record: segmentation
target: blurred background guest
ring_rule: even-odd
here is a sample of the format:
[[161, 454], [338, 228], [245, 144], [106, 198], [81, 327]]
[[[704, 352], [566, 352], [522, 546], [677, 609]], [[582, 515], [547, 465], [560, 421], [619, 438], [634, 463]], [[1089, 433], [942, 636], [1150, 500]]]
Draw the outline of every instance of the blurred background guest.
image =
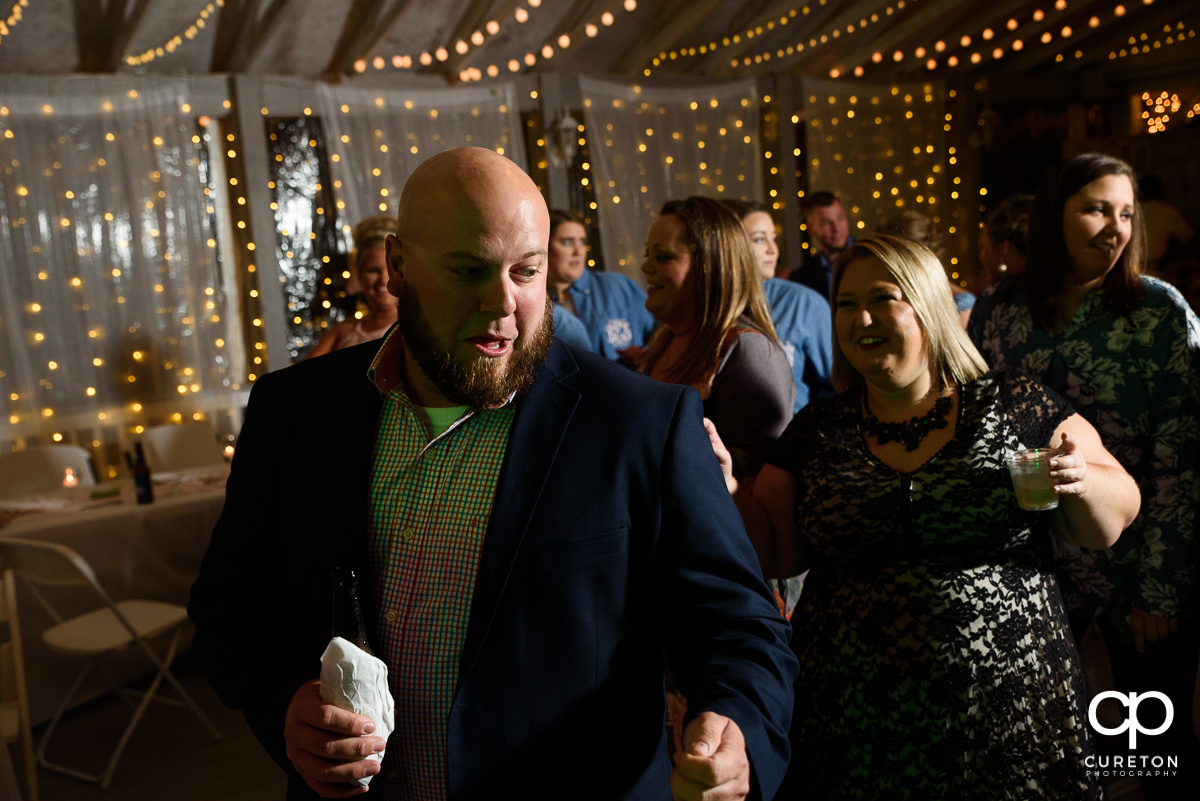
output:
[[741, 221], [729, 207], [712, 198], [695, 196], [666, 202], [648, 231], [643, 267], [648, 289], [645, 307], [662, 324], [640, 359], [639, 368], [656, 380], [694, 386], [703, 398], [705, 416], [713, 421], [733, 453], [735, 473], [740, 477], [756, 472], [766, 452], [792, 417], [795, 387], [790, 366], [777, 338], [762, 290], [757, 261]]
[[591, 338], [586, 328], [581, 321], [556, 302], [552, 302], [552, 315], [554, 326], [554, 336], [570, 345], [592, 352], [592, 343]]
[[1033, 205], [1033, 195], [1020, 194], [1011, 196], [1001, 201], [988, 215], [980, 240], [980, 269], [976, 276], [975, 285], [976, 294], [1005, 277], [1018, 275], [1024, 271], [1028, 252], [1028, 228]]
[[581, 217], [571, 211], [551, 209], [551, 234], [548, 253], [548, 289], [552, 298], [580, 320], [587, 331], [592, 351], [617, 361], [625, 350], [633, 348], [637, 351], [648, 341], [656, 326], [654, 318], [645, 309], [646, 294], [638, 284], [627, 276], [612, 272], [587, 270], [587, 229]]
[[[1095, 426], [1106, 445], [1138, 482], [1143, 500], [1139, 516], [1111, 551], [1061, 547], [1057, 563], [1064, 599], [1079, 640], [1094, 619], [1105, 639], [1118, 691], [1164, 691], [1181, 710], [1190, 707], [1200, 643], [1196, 618], [1197, 548], [1196, 515], [1200, 492], [1200, 420], [1196, 419], [1200, 395], [1200, 322], [1172, 286], [1143, 274], [1146, 261], [1145, 243], [1132, 168], [1122, 160], [1091, 152], [1065, 160], [1045, 176], [1036, 193], [1029, 231], [1029, 257], [1024, 275], [1004, 281], [979, 297], [968, 331], [993, 368], [1022, 368], [1062, 394]], [[1185, 726], [1175, 726], [1155, 739], [1155, 749], [1200, 764], [1196, 742]], [[1152, 777], [1140, 778], [1146, 798], [1173, 797], [1170, 782], [1159, 797]], [[1143, 727], [1156, 726], [1150, 704], [1138, 710]]]
[[361, 317], [350, 317], [336, 324], [325, 333], [308, 355], [309, 358], [382, 337], [397, 320], [397, 309], [395, 298], [387, 291], [385, 244], [387, 235], [396, 233], [396, 219], [390, 215], [379, 215], [361, 221], [352, 229], [354, 274], [353, 278], [357, 283], [356, 289], [364, 298], [368, 311]]
[[[723, 200], [742, 220], [757, 259], [763, 288], [779, 340], [791, 365], [796, 389], [794, 408], [796, 413], [812, 399], [833, 397], [834, 393], [830, 375], [832, 366], [832, 323], [829, 303], [809, 287], [774, 277], [779, 255], [775, 223], [765, 206], [757, 201], [746, 201], [731, 198]], [[767, 579], [782, 614], [790, 619], [803, 587], [803, 574], [785, 578]]]
[[1148, 174], [1140, 177], [1137, 181], [1147, 238], [1147, 272], [1176, 286], [1195, 309], [1196, 298], [1200, 291], [1200, 264], [1194, 248], [1187, 248], [1194, 235], [1194, 228], [1176, 207], [1167, 202], [1162, 179], [1158, 175]]
[[830, 397], [834, 394], [830, 377], [832, 362], [832, 324], [829, 304], [810, 288], [774, 277], [779, 257], [775, 224], [765, 206], [759, 202], [731, 198], [723, 200], [742, 220], [756, 257], [763, 289], [778, 339], [791, 365], [796, 389], [794, 411], [800, 411], [814, 397]]
[[[1102, 787], [1083, 762], [1090, 751], [1082, 675], [1053, 571], [1051, 533], [1099, 549], [1112, 543], [1138, 510], [1137, 488], [1091, 427], [1061, 396], [1021, 373], [992, 374], [960, 325], [941, 266], [927, 249], [898, 236], [876, 235], [853, 245], [839, 260], [834, 277], [836, 339], [833, 376], [839, 397], [814, 402], [798, 414], [749, 489], [725, 473], [767, 575], [780, 576], [811, 568], [793, 620], [793, 646], [801, 660], [792, 730], [792, 766], [780, 798], [852, 799], [1014, 798], [1067, 799], [1099, 799]], [[1019, 509], [1003, 458], [1010, 450], [1048, 446], [1060, 448], [1050, 466], [1060, 505], [1052, 512]], [[723, 468], [730, 464], [718, 436], [709, 430]]]
[[[942, 265], [944, 274], [946, 263], [944, 241], [932, 218], [919, 210], [904, 210], [889, 218], [876, 230], [880, 233], [886, 233], [907, 238], [928, 248]], [[970, 317], [970, 311], [975, 302], [976, 297], [947, 277], [947, 281], [953, 295], [954, 303], [964, 329]]]
[[802, 201], [801, 210], [805, 220], [805, 227], [810, 239], [810, 247], [805, 253], [802, 263], [788, 275], [791, 281], [810, 287], [829, 303], [831, 281], [834, 263], [839, 254], [855, 241], [850, 235], [850, 224], [843, 205], [832, 191], [818, 191], [808, 196]]
[[1162, 179], [1157, 175], [1150, 174], [1139, 177], [1137, 187], [1140, 194], [1147, 239], [1147, 267], [1150, 272], [1154, 272], [1161, 267], [1171, 248], [1186, 245], [1194, 234], [1194, 229], [1177, 208], [1166, 201]]

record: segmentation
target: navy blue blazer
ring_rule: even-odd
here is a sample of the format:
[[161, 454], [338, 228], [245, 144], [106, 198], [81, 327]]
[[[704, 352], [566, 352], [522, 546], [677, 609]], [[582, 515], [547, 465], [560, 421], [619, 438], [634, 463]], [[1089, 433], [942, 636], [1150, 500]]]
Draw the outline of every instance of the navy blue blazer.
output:
[[[556, 343], [532, 387], [519, 398], [481, 557], [450, 719], [447, 763], [449, 798], [459, 801], [510, 789], [526, 798], [668, 799], [670, 766], [664, 729], [664, 656], [689, 702], [689, 716], [710, 709], [735, 720], [746, 737], [756, 797], [771, 799], [786, 767], [796, 661], [788, 646], [789, 633], [761, 579], [757, 561], [701, 425], [701, 402], [693, 389], [656, 382], [590, 354]], [[369, 477], [380, 395], [365, 375], [380, 340], [306, 361], [259, 378], [251, 394], [227, 489], [226, 503], [188, 604], [210, 680], [226, 705], [242, 710], [260, 740], [289, 776], [289, 799], [315, 797], [293, 770], [284, 750], [284, 712], [298, 686], [318, 676], [320, 656], [331, 634], [329, 570], [341, 563], [370, 578], [367, 551]]]

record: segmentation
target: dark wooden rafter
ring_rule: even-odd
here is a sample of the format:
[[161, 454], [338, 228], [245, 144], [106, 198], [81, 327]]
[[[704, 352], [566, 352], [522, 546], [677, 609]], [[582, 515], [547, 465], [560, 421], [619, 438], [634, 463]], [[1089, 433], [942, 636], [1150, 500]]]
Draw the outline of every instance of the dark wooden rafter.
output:
[[110, 0], [106, 3], [101, 0], [72, 0], [78, 56], [77, 71], [90, 73], [115, 72], [121, 68], [129, 44], [145, 16], [149, 0]]
[[282, 18], [283, 13], [294, 0], [225, 0], [224, 6], [219, 12], [216, 37], [210, 68], [212, 72], [244, 72], [252, 62], [256, 53]]
[[354, 65], [357, 61], [372, 58], [381, 44], [410, 5], [410, 0], [396, 0], [390, 3], [382, 3], [377, 0], [354, 0], [338, 39], [337, 44], [323, 72], [327, 78], [334, 79], [354, 74]]
[[653, 19], [647, 21], [641, 28], [654, 34], [644, 37], [639, 37], [617, 57], [610, 70], [613, 75], [642, 78], [642, 71], [651, 60], [662, 52], [668, 51], [689, 42], [689, 35], [705, 17], [725, 0], [674, 0], [669, 3], [655, 7], [656, 13]]

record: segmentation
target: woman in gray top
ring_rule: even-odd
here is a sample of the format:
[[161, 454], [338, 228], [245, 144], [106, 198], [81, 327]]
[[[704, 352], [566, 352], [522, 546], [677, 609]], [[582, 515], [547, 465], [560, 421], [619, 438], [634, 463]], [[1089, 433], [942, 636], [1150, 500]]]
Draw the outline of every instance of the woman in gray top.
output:
[[648, 232], [643, 270], [647, 285], [646, 307], [661, 324], [640, 360], [640, 369], [657, 380], [694, 386], [701, 394], [706, 416], [713, 422], [734, 457], [734, 471], [739, 477], [756, 473], [768, 451], [791, 419], [795, 389], [790, 366], [778, 341], [758, 275], [756, 258], [739, 217], [716, 199], [695, 196], [666, 202]]

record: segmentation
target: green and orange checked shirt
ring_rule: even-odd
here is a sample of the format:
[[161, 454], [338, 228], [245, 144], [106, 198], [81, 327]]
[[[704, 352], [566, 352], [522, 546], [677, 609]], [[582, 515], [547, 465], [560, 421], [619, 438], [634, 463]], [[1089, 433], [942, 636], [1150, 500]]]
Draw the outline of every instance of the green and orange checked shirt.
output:
[[368, 373], [383, 395], [372, 472], [369, 540], [379, 608], [375, 649], [388, 665], [396, 707], [396, 729], [380, 775], [386, 795], [419, 801], [443, 801], [447, 797], [446, 758], [449, 713], [457, 680], [460, 654], [465, 640], [477, 568], [514, 413], [512, 397], [499, 409], [466, 410], [440, 434], [431, 434], [427, 413], [408, 396], [402, 380], [403, 341], [398, 329], [387, 337]]

